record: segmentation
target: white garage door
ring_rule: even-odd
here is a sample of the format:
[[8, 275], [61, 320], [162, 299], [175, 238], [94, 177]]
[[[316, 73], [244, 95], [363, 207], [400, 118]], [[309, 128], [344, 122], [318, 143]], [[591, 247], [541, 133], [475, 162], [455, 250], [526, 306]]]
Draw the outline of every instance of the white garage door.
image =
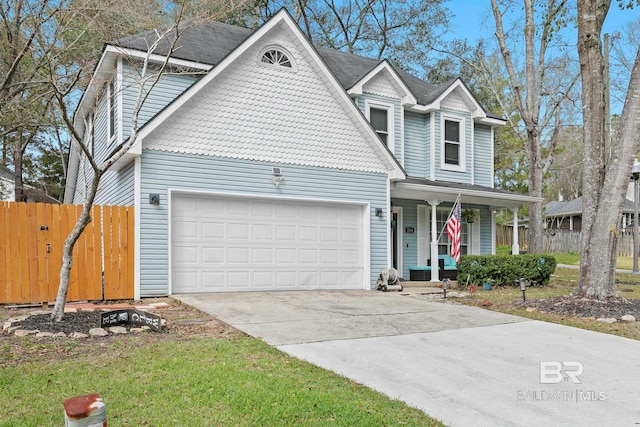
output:
[[173, 196], [171, 205], [172, 293], [232, 291], [313, 289], [362, 289], [364, 280], [363, 206], [351, 204], [285, 201], [239, 197], [180, 194]]

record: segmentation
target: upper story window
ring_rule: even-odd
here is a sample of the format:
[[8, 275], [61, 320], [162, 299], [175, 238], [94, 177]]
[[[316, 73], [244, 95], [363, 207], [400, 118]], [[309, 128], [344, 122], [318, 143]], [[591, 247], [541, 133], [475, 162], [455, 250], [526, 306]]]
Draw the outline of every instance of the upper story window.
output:
[[463, 171], [465, 167], [464, 120], [459, 118], [445, 117], [442, 122], [442, 144], [441, 148], [442, 152], [442, 168], [450, 170]]
[[371, 125], [385, 145], [393, 152], [395, 147], [393, 133], [393, 114], [394, 110], [392, 104], [385, 104], [365, 101], [365, 114]]
[[263, 49], [259, 56], [259, 64], [264, 65], [278, 67], [285, 70], [293, 71], [297, 71], [295, 64], [292, 59], [290, 54], [283, 49], [278, 47], [271, 46]]

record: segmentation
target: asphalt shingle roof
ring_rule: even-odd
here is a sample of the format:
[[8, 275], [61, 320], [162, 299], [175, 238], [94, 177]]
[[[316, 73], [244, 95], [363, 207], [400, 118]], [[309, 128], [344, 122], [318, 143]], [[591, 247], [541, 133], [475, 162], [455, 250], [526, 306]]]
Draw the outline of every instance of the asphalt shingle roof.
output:
[[[570, 201], [552, 201], [545, 205], [545, 216], [558, 216], [567, 215], [582, 214], [582, 196]], [[623, 208], [623, 212], [633, 212], [634, 208], [633, 201], [625, 199]]]
[[[215, 66], [252, 34], [254, 30], [217, 22], [209, 22], [195, 27], [189, 28], [183, 31], [178, 42], [179, 49], [172, 54], [174, 58]], [[350, 88], [382, 61], [322, 47], [316, 47], [317, 51], [334, 74], [344, 89]], [[426, 105], [436, 100], [456, 79], [451, 80], [439, 85], [432, 85], [400, 69], [393, 67], [400, 77], [411, 91], [421, 105]], [[157, 36], [155, 31], [150, 31], [120, 39], [110, 43], [115, 46], [147, 51]], [[154, 50], [157, 54], [166, 55], [169, 47], [167, 39]], [[488, 117], [500, 118], [490, 113]]]

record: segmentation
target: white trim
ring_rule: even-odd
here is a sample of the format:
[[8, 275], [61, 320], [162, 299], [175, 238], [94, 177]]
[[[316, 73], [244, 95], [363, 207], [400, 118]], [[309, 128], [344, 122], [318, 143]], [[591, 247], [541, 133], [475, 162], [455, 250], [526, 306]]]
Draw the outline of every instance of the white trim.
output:
[[[472, 120], [471, 125], [471, 139], [469, 143], [470, 147], [471, 158], [470, 161], [471, 185], [475, 185], [475, 131], [476, 131], [474, 122]], [[493, 163], [493, 157], [490, 158], [492, 159], [491, 163]]]
[[386, 59], [377, 65], [362, 78], [354, 84], [351, 88], [347, 89], [347, 92], [350, 96], [355, 97], [362, 95], [364, 86], [365, 85], [379, 74], [386, 70], [395, 82], [401, 89], [404, 93], [401, 96], [401, 103], [405, 106], [412, 106], [418, 103], [408, 87], [400, 77], [396, 71], [389, 63]]
[[400, 148], [401, 156], [400, 160], [396, 154], [396, 158], [404, 169], [405, 165], [405, 137], [404, 139], [405, 133], [405, 123], [404, 108], [400, 108]]
[[416, 237], [417, 245], [417, 249], [416, 253], [417, 259], [417, 265], [426, 265], [430, 255], [430, 227], [428, 227], [429, 221], [429, 211], [426, 204], [417, 204], [417, 239]]
[[[113, 76], [113, 77], [107, 84], [107, 88], [106, 92], [107, 102], [106, 106], [107, 108], [106, 114], [107, 124], [107, 147], [113, 146], [117, 139], [116, 128], [116, 122], [118, 119], [114, 111], [114, 101], [117, 109], [117, 100], [115, 92], [117, 92], [116, 85], [117, 81], [117, 76]], [[113, 133], [111, 128], [113, 127]], [[112, 121], [112, 116], [113, 118], [113, 124]]]
[[371, 204], [368, 202], [363, 205], [362, 213], [363, 217], [363, 244], [364, 248], [363, 253], [364, 258], [363, 261], [363, 274], [362, 281], [364, 290], [374, 290], [374, 284], [372, 283], [371, 258]]
[[[120, 47], [112, 45], [106, 45], [104, 50], [103, 57], [107, 54], [143, 59], [148, 59], [150, 63], [157, 63], [161, 64], [166, 62], [166, 56], [164, 55], [155, 54], [147, 55], [147, 52], [135, 49]], [[167, 65], [179, 67], [194, 68], [207, 71], [214, 67], [213, 65], [170, 57]]]
[[[439, 142], [440, 146], [440, 167], [442, 170], [459, 172], [466, 172], [466, 150], [467, 146], [465, 137], [466, 133], [466, 122], [465, 118], [453, 115], [442, 113], [440, 116], [440, 138]], [[459, 124], [459, 129], [460, 141], [456, 141], [459, 143], [459, 165], [454, 165], [445, 163], [445, 143], [447, 142], [445, 139], [445, 121], [456, 122]]]
[[[116, 136], [117, 134], [117, 146], [123, 141], [124, 134], [123, 123], [124, 125], [123, 116], [124, 101], [123, 98], [123, 67], [122, 58], [120, 57], [117, 61], [117, 72], [114, 78], [117, 79], [117, 88], [116, 92], [117, 100], [117, 115], [115, 118], [116, 122], [113, 126], [117, 125]], [[114, 84], [114, 88], [116, 87]]]
[[[372, 142], [380, 140], [373, 129], [368, 123], [364, 125], [365, 120], [361, 112], [330, 70], [324, 61], [299, 28], [286, 10], [282, 9], [245, 40], [206, 75], [196, 82], [184, 93], [172, 102], [141, 129], [132, 148], [134, 149], [141, 144], [141, 141], [163, 123], [176, 111], [219, 75], [225, 71], [229, 65], [237, 59], [274, 27], [284, 22], [291, 31], [293, 35], [303, 46], [307, 47], [308, 57], [326, 78], [335, 93], [345, 106], [347, 111], [355, 121], [356, 125], [359, 119], [363, 129]], [[404, 179], [406, 175], [393, 156], [385, 147], [377, 144], [370, 145], [379, 152], [386, 162], [389, 179]]]
[[[374, 100], [365, 99], [365, 116], [370, 123], [370, 112], [371, 108], [379, 110], [385, 110], [387, 113], [387, 140], [386, 145], [389, 150], [395, 155], [395, 128], [394, 124], [395, 120], [395, 110], [393, 104], [380, 101]], [[377, 130], [375, 135], [378, 135]]]
[[[404, 267], [404, 239], [403, 208], [398, 206], [394, 206], [392, 210], [392, 214], [398, 214], [398, 220], [396, 224], [397, 245], [398, 257], [397, 267], [399, 277], [403, 277]], [[391, 247], [390, 266], [393, 262], [392, 258], [393, 252], [392, 248], [393, 242], [391, 242]]]
[[490, 157], [492, 161], [490, 162], [491, 174], [491, 183], [490, 188], [494, 188], [495, 184], [494, 181], [495, 173], [494, 158], [495, 160], [494, 154], [495, 156], [495, 140], [494, 127], [490, 127], [490, 136], [491, 140], [490, 149]]
[[435, 112], [429, 113], [430, 117], [430, 180], [436, 180], [436, 175], [435, 171], [436, 167], [436, 162], [435, 157], [436, 159], [435, 149], [436, 145], [435, 136]]
[[[296, 63], [292, 54], [288, 50], [281, 46], [276, 44], [270, 44], [263, 48], [258, 55], [256, 59], [258, 66], [270, 68], [288, 72], [292, 72], [294, 73], [298, 72], [298, 67]], [[272, 50], [279, 51], [286, 57], [291, 67], [287, 67], [280, 64], [272, 64], [263, 62], [262, 59], [265, 53]]]
[[137, 157], [134, 164], [134, 227], [135, 231], [134, 244], [134, 300], [139, 300], [141, 296], [141, 241], [140, 243], [141, 234], [141, 158]]
[[491, 229], [491, 254], [494, 255], [496, 254], [496, 217], [497, 211], [493, 210], [490, 211], [491, 215], [490, 217], [491, 225], [490, 223]]
[[314, 198], [287, 196], [269, 195], [258, 193], [241, 193], [226, 191], [214, 191], [173, 188], [169, 187], [167, 191], [167, 242], [168, 246], [167, 250], [168, 260], [168, 289], [169, 295], [173, 295], [172, 272], [172, 229], [171, 231], [173, 198], [174, 194], [230, 197], [276, 201], [285, 201], [338, 204], [359, 206], [362, 208], [363, 222], [363, 259], [362, 289], [367, 290], [372, 290], [371, 276], [371, 206], [370, 202], [364, 201], [344, 200], [327, 198]]

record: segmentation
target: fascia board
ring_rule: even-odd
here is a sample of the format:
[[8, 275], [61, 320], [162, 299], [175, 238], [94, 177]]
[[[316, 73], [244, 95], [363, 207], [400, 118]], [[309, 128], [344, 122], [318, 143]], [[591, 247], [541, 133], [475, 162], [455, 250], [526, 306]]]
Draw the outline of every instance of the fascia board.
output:
[[276, 25], [282, 21], [281, 14], [286, 12], [281, 11], [254, 32], [235, 49], [226, 56], [216, 67], [211, 69], [206, 75], [195, 83], [185, 92], [154, 117], [151, 121], [141, 128], [136, 140], [133, 146], [140, 145], [142, 140], [157, 128], [160, 124], [165, 122], [171, 115], [187, 102], [214, 79], [241, 55], [256, 41], [262, 37], [271, 29]]
[[[368, 137], [374, 141], [379, 140], [378, 136], [366, 120], [360, 111], [315, 49], [297, 26], [285, 8], [281, 10], [240, 44], [237, 48], [230, 53], [214, 68], [206, 75], [192, 86], [182, 95], [170, 104], [141, 129], [131, 150], [141, 151], [141, 141], [157, 128], [160, 124], [165, 122], [170, 116], [214, 79], [257, 41], [277, 25], [283, 22], [289, 27], [297, 38], [307, 49], [316, 64], [333, 87], [335, 91], [357, 120], [360, 120], [363, 129], [368, 133]], [[377, 147], [387, 160], [388, 173], [405, 176], [404, 172], [390, 152], [382, 147]]]
[[404, 93], [401, 98], [402, 104], [408, 106], [417, 104], [417, 100], [408, 87], [393, 68], [390, 65], [387, 60], [383, 60], [350, 88], [346, 92], [352, 96], [358, 96], [363, 94], [363, 86], [375, 77], [381, 72], [385, 70], [388, 72]]
[[510, 206], [515, 206], [532, 203], [542, 202], [543, 198], [531, 196], [511, 194], [487, 192], [482, 190], [460, 189], [453, 188], [400, 182], [395, 183], [394, 187], [399, 190], [405, 190], [419, 192], [427, 192], [435, 194], [448, 195], [450, 200], [444, 196], [443, 201], [455, 201], [455, 197], [459, 193], [464, 196], [487, 199], [491, 199], [504, 202]]
[[[106, 45], [106, 52], [114, 53], [120, 56], [142, 59], [147, 59], [153, 63], [164, 63], [166, 60], [166, 56], [157, 54], [147, 55], [147, 52], [141, 51], [136, 49], [121, 47], [113, 45]], [[173, 66], [197, 69], [205, 71], [209, 71], [213, 65], [170, 57], [168, 63], [169, 65]]]

